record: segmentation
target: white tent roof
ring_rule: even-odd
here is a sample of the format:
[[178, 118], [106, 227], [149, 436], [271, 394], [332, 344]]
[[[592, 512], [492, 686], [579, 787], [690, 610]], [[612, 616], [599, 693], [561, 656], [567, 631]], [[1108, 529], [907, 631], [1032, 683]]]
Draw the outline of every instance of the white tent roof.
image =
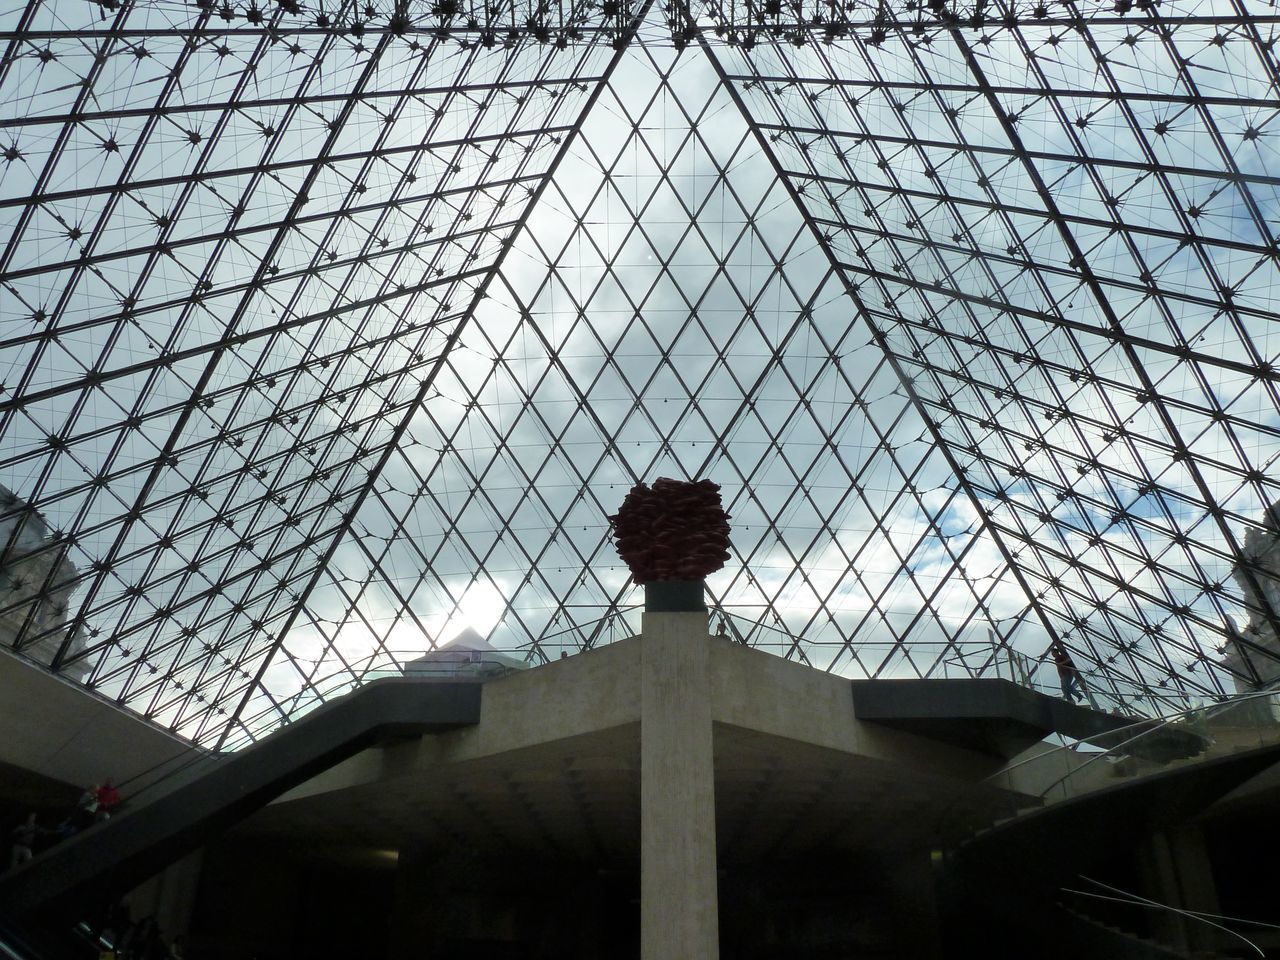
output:
[[493, 652], [498, 653], [498, 649], [481, 636], [474, 628], [467, 627], [451, 640], [433, 652], [455, 651], [459, 650]]
[[478, 664], [489, 667], [506, 667], [514, 669], [525, 669], [529, 666], [525, 661], [497, 649], [472, 628], [466, 628], [450, 641], [434, 650], [430, 650], [405, 665], [405, 672], [418, 672], [439, 670], [442, 664]]

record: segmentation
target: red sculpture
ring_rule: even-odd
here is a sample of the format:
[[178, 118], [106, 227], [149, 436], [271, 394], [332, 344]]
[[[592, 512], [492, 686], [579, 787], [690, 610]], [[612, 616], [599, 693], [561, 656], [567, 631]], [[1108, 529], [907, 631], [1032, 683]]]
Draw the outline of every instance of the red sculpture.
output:
[[610, 517], [616, 549], [638, 584], [660, 581], [699, 581], [722, 567], [729, 558], [729, 517], [722, 508], [718, 484], [706, 479], [691, 482], [659, 477], [650, 488], [644, 484], [633, 486], [615, 515]]

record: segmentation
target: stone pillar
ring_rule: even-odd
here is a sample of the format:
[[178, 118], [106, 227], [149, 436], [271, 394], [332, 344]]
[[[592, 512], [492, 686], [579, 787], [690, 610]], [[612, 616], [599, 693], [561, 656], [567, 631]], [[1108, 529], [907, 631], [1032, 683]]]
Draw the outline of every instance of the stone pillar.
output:
[[[1197, 825], [1182, 825], [1154, 833], [1146, 844], [1141, 861], [1149, 899], [1178, 909], [1212, 913], [1220, 912], [1211, 863], [1202, 831]], [[1155, 911], [1152, 921], [1158, 940], [1186, 953], [1221, 949], [1230, 940], [1229, 936], [1198, 920], [1170, 911]]]
[[719, 943], [713, 749], [708, 659], [709, 646], [707, 612], [652, 612], [653, 603], [643, 617], [641, 734], [641, 960], [717, 960]]
[[128, 894], [125, 899], [135, 920], [153, 916], [166, 939], [188, 935], [197, 898], [203, 864], [203, 850], [199, 850], [175, 862]]
[[442, 887], [442, 878], [448, 875], [448, 868], [441, 863], [442, 857], [432, 851], [420, 849], [414, 845], [404, 845], [399, 851], [396, 868], [394, 903], [391, 910], [390, 957], [394, 960], [419, 960], [432, 955], [436, 946], [439, 916], [443, 908], [446, 892]]
[[517, 856], [509, 860], [494, 860], [475, 856], [468, 850], [459, 848], [444, 852], [408, 846], [400, 849], [396, 871], [390, 955], [394, 960], [416, 960], [454, 952], [443, 947], [451, 941], [488, 941], [515, 944], [520, 941], [518, 915], [531, 899], [512, 892], [513, 881], [525, 868]]

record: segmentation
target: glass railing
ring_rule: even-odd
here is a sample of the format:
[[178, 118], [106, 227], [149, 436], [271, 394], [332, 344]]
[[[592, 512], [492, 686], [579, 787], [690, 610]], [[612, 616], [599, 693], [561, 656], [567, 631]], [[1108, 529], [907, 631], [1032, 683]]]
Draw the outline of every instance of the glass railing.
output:
[[[1053, 663], [984, 639], [950, 641], [913, 640], [907, 645], [892, 642], [858, 641], [858, 662], [836, 672], [851, 678], [865, 677], [874, 672], [878, 678], [915, 678], [921, 674], [930, 679], [1000, 678], [1054, 698], [1062, 697], [1061, 684]], [[1083, 706], [1124, 717], [1164, 716], [1203, 704], [1174, 689], [1081, 668]], [[711, 607], [712, 630], [738, 642], [796, 662], [812, 665], [800, 642], [782, 626], [774, 626], [724, 608]]]
[[179, 783], [204, 774], [232, 753], [245, 749], [280, 727], [297, 721], [311, 712], [370, 682], [390, 678], [404, 678], [446, 682], [482, 682], [512, 673], [518, 669], [510, 655], [477, 651], [477, 655], [402, 665], [384, 653], [353, 661], [351, 665], [316, 679], [306, 688], [245, 720], [239, 736], [229, 738], [221, 750], [216, 752], [196, 747], [163, 761], [120, 784], [128, 806], [163, 794]]
[[[1198, 708], [1203, 702], [1190, 700], [1185, 694], [1165, 690], [1158, 686], [1082, 668], [1079, 672], [1081, 696], [1078, 704], [1100, 712], [1126, 717], [1158, 715]], [[933, 674], [950, 678], [973, 677], [994, 677], [1008, 680], [1026, 688], [1050, 697], [1063, 698], [1061, 682], [1052, 663], [1038, 660], [1018, 651], [975, 643], [973, 650], [964, 650], [942, 662], [940, 671]]]
[[615, 642], [636, 636], [640, 628], [640, 618], [644, 604], [620, 605], [606, 615], [587, 621], [577, 622], [558, 630], [549, 630], [539, 638], [536, 650], [529, 653], [531, 666], [554, 662], [564, 656], [571, 656], [609, 645]]
[[484, 682], [523, 669], [512, 655], [499, 652], [467, 651], [464, 656], [461, 651], [451, 656], [441, 653], [438, 659], [416, 659], [402, 664], [383, 653], [365, 658], [312, 681], [307, 687], [246, 719], [240, 737], [230, 737], [222, 749], [227, 752], [243, 749], [283, 724], [293, 723], [315, 710], [373, 681], [391, 678], [405, 678], [439, 682]]
[[1120, 783], [1135, 780], [1162, 770], [1280, 743], [1280, 691], [1270, 690], [1246, 694], [1188, 709], [1161, 718], [1138, 720], [1126, 726], [1077, 741], [1059, 744], [1044, 742], [990, 778], [989, 782], [1038, 798], [1050, 804]]
[[[296, 721], [318, 707], [372, 680], [404, 675], [426, 679], [484, 680], [505, 674], [512, 658], [534, 667], [633, 635], [633, 615], [641, 608], [633, 605], [543, 636], [535, 647], [501, 651], [460, 668], [452, 662], [413, 661], [422, 653], [380, 653], [347, 663], [290, 695], [279, 697], [241, 722], [239, 735], [229, 738], [223, 750], [241, 750], [279, 726]], [[836, 672], [854, 679], [875, 672], [881, 677], [958, 679], [1000, 678], [1054, 698], [1061, 697], [1061, 687], [1053, 664], [983, 639], [955, 641], [914, 641], [907, 646], [891, 642], [858, 642], [859, 664]], [[1170, 716], [1200, 706], [1177, 691], [1088, 670], [1082, 670], [1084, 706], [1122, 717]], [[804, 647], [782, 624], [772, 625], [730, 609], [714, 606], [709, 609], [711, 632], [808, 666], [813, 666]]]
[[405, 677], [422, 680], [471, 682], [491, 680], [519, 670], [535, 667], [634, 635], [626, 615], [639, 612], [641, 604], [620, 608], [594, 620], [579, 623], [544, 635], [535, 647], [493, 651], [453, 651], [446, 645], [430, 652], [377, 653], [354, 661], [310, 682], [294, 694], [276, 699], [271, 705], [244, 719], [238, 735], [230, 736], [223, 747], [224, 753], [244, 749], [282, 725], [294, 722], [323, 705], [367, 683], [390, 677]]

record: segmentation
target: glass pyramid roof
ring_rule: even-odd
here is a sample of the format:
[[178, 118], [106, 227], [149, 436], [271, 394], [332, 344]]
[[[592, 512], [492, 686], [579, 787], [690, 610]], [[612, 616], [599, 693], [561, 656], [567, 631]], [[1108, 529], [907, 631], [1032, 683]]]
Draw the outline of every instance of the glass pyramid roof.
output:
[[610, 545], [606, 521], [632, 484], [662, 476], [716, 479], [733, 520], [733, 560], [707, 583], [716, 625], [738, 641], [851, 677], [998, 675], [1003, 643], [1034, 661], [1061, 639], [1105, 709], [1161, 714], [1277, 675], [1267, 507], [1277, 500], [1280, 235], [1280, 14], [1259, 0], [907, 3], [480, 3], [34, 0], [0, 12], [0, 531], [5, 537], [0, 637], [8, 648], [202, 745], [237, 746], [469, 629], [533, 664], [638, 632], [640, 596]]

